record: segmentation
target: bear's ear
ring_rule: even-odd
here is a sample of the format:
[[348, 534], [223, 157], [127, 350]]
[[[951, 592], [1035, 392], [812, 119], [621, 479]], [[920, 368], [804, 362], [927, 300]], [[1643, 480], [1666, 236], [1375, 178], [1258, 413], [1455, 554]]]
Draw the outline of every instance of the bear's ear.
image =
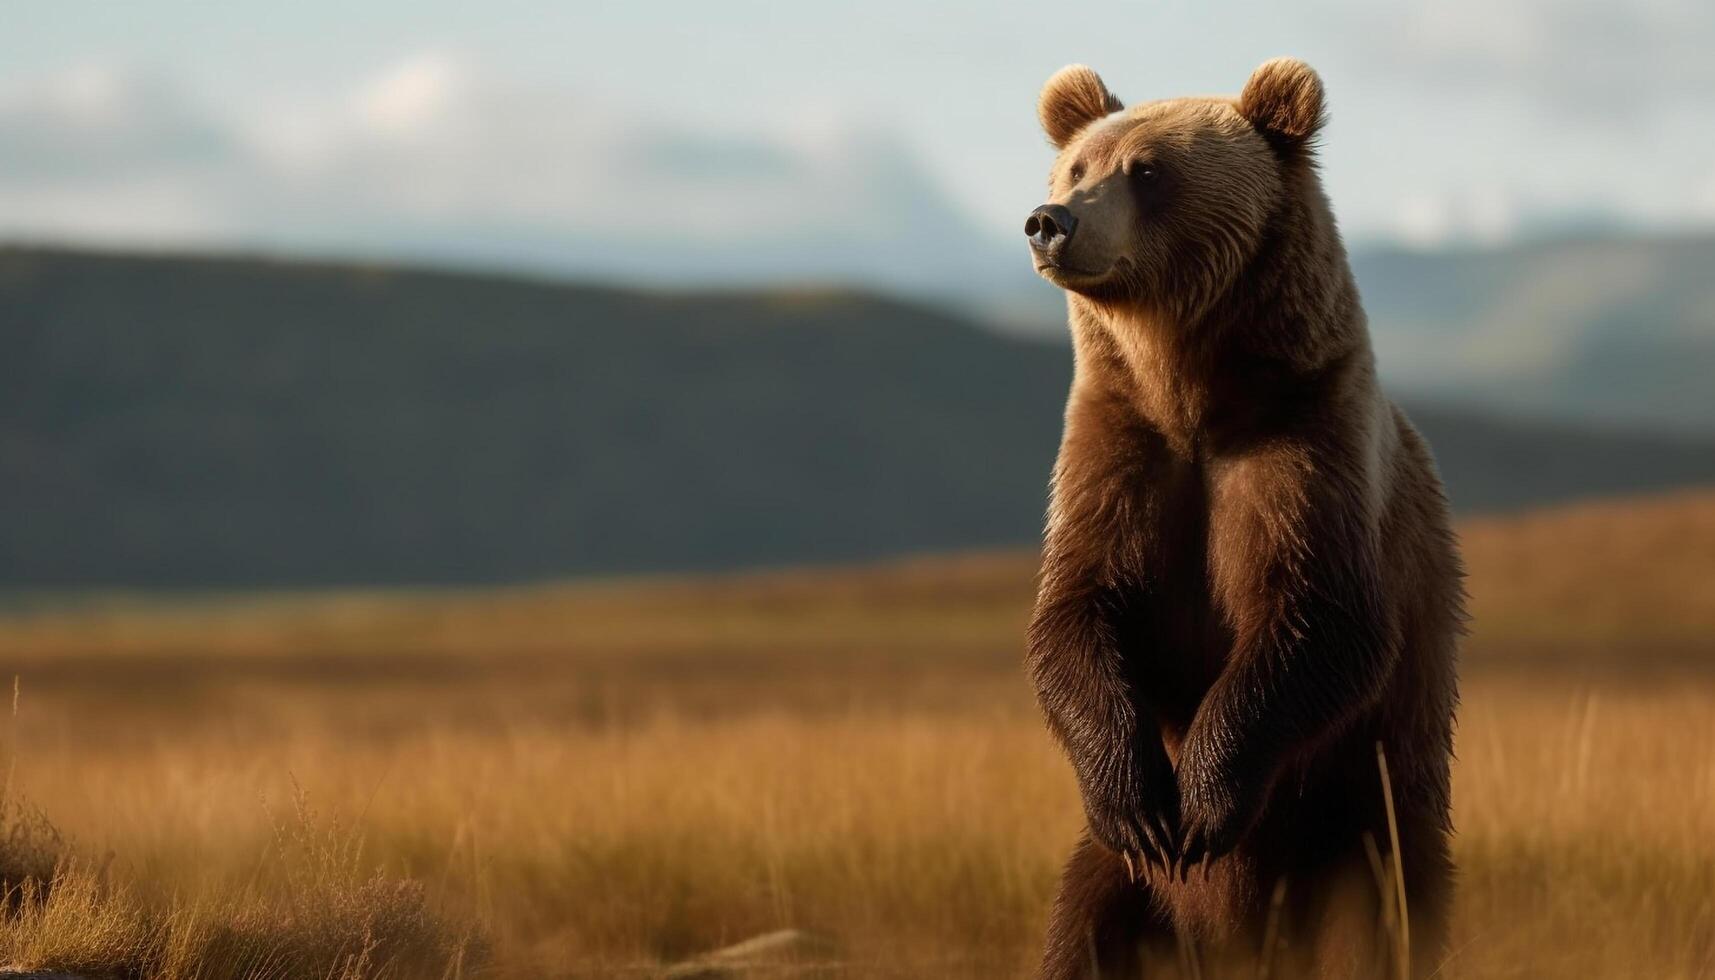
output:
[[1050, 77], [1039, 95], [1038, 112], [1040, 121], [1051, 143], [1061, 149], [1081, 130], [1098, 119], [1125, 108], [1119, 98], [1109, 91], [1097, 73], [1086, 66], [1075, 64], [1063, 68]]
[[1316, 72], [1302, 61], [1291, 58], [1276, 58], [1265, 63], [1255, 70], [1248, 81], [1238, 102], [1239, 112], [1268, 137], [1287, 145], [1298, 145], [1312, 138], [1320, 130], [1324, 120], [1324, 99], [1322, 82]]

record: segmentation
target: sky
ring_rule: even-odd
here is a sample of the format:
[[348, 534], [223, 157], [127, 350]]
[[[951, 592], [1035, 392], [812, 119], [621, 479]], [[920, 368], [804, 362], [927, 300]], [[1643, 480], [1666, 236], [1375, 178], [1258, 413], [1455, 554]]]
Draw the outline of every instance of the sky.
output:
[[1035, 123], [1039, 85], [1064, 63], [1090, 63], [1125, 100], [1239, 91], [1253, 66], [1281, 53], [1305, 58], [1323, 74], [1332, 118], [1321, 149], [1325, 179], [1346, 235], [1359, 242], [1487, 243], [1587, 226], [1674, 230], [1715, 227], [1715, 7], [1706, 0], [1442, 0], [1433, 4], [1343, 0], [1215, 3], [817, 2], [329, 2], [9, 0], [0, 32], [0, 238], [125, 245], [262, 248], [431, 258], [660, 279], [855, 279], [912, 286], [950, 277], [980, 278], [1018, 243], [1024, 215], [1039, 202], [1051, 153]]

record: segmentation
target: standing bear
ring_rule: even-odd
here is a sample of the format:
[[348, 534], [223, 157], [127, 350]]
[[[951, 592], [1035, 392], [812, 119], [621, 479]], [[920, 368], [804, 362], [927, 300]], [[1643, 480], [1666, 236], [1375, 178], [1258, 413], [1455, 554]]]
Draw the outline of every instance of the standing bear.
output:
[[1324, 120], [1323, 85], [1307, 64], [1284, 58], [1260, 66], [1237, 98], [1183, 98], [1125, 107], [1090, 68], [1072, 65], [1051, 77], [1040, 97], [1039, 118], [1057, 151], [1048, 200], [1025, 223], [1037, 272], [1067, 292], [1075, 365], [1056, 470], [1027, 662], [1049, 725], [1075, 768], [1089, 827], [1066, 866], [1045, 946], [1042, 976], [1326, 977], [1427, 976], [1444, 949], [1451, 890], [1449, 778], [1463, 579], [1444, 495], [1427, 445], [1379, 388], [1360, 299], [1317, 172], [1313, 147]]

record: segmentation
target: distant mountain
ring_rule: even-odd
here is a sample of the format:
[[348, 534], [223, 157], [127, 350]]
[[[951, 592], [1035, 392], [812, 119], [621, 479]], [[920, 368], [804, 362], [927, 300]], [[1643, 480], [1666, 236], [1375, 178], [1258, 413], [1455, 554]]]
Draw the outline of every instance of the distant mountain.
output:
[[[11, 249], [0, 256], [0, 585], [10, 588], [476, 582], [588, 573], [732, 567], [1031, 542], [1037, 534], [1070, 370], [1065, 344], [1007, 338], [946, 313], [853, 292], [651, 293], [426, 271], [189, 257], [166, 258]], [[1464, 511], [1520, 507], [1553, 500], [1715, 481], [1715, 439], [1627, 433], [1424, 409], [1414, 413], [1436, 448], [1457, 504]]]
[[1353, 265], [1365, 299], [1384, 372], [1396, 385], [1421, 395], [1519, 413], [1715, 434], [1715, 240], [1715, 236], [1560, 238], [1501, 248], [1422, 252], [1382, 249], [1356, 251]]

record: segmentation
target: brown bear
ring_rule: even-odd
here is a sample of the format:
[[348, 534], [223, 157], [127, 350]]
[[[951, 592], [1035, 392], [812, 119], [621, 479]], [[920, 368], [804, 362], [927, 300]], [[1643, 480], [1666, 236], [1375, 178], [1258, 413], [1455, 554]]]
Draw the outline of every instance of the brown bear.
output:
[[[1052, 76], [1040, 96], [1039, 118], [1057, 152], [1047, 202], [1025, 224], [1038, 273], [1067, 291], [1075, 367], [1055, 474], [1027, 662], [1050, 728], [1071, 757], [1089, 826], [1069, 860], [1051, 918], [1041, 975], [1054, 978], [1120, 975], [1370, 977], [1428, 973], [1443, 950], [1451, 890], [1449, 776], [1463, 586], [1446, 500], [1427, 445], [1379, 387], [1360, 299], [1317, 172], [1313, 148], [1324, 118], [1322, 82], [1305, 63], [1283, 58], [1257, 68], [1238, 98], [1180, 98], [1125, 107], [1090, 68], [1073, 65]], [[1380, 757], [1383, 753], [1396, 826], [1390, 828]], [[1409, 915], [1397, 919], [1398, 869]]]

